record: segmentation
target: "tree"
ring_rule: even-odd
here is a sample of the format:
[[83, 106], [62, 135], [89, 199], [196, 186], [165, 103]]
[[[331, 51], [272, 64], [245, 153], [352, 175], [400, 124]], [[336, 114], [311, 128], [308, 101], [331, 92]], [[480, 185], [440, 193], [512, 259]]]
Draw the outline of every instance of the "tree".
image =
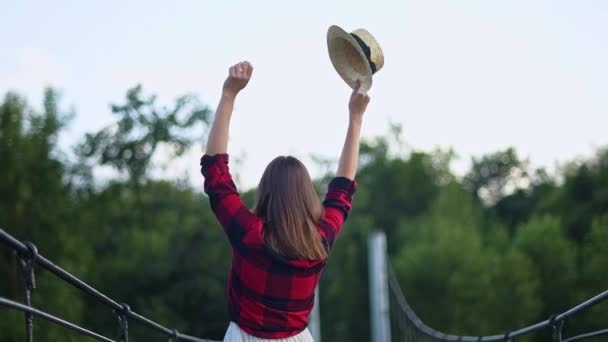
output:
[[370, 337], [370, 325], [361, 323], [370, 321], [369, 315], [367, 253], [367, 241], [368, 235], [371, 230], [371, 218], [359, 212], [354, 211], [342, 230], [341, 234], [334, 245], [330, 258], [321, 278], [320, 289], [320, 304], [322, 339], [330, 341], [368, 341]]
[[[594, 219], [593, 219], [589, 233], [582, 242], [581, 249], [581, 265], [580, 276], [577, 280], [575, 293], [573, 295], [575, 301], [581, 302], [606, 291], [606, 279], [605, 275], [608, 268], [608, 257], [605, 256], [608, 249], [608, 214]], [[608, 305], [604, 303], [593, 307], [586, 311], [580, 316], [574, 318], [572, 323], [566, 326], [569, 336], [605, 328], [606, 324], [605, 317], [608, 317]]]
[[[441, 189], [429, 212], [420, 219], [401, 221], [404, 235], [401, 253], [395, 256], [393, 262], [403, 290], [413, 308], [425, 322], [437, 329], [455, 334], [492, 334], [524, 325], [534, 318], [540, 307], [539, 302], [534, 296], [538, 286], [538, 281], [533, 272], [532, 263], [526, 256], [511, 248], [501, 252], [491, 245], [485, 246], [482, 208], [457, 184], [451, 184]], [[496, 311], [497, 307], [509, 309]]]
[[[58, 136], [69, 120], [70, 115], [61, 113], [58, 107], [59, 96], [53, 89], [46, 89], [44, 95], [43, 110], [39, 113], [29, 107], [25, 100], [13, 93], [8, 93], [0, 107], [0, 164], [4, 165], [3, 175], [0, 179], [0, 227], [19, 239], [33, 241], [36, 245], [40, 253], [60, 264], [68, 265], [71, 272], [81, 273], [89, 267], [90, 255], [86, 249], [81, 249], [83, 240], [79, 234], [72, 234], [72, 228], [69, 223], [76, 213], [76, 204], [71, 195], [68, 175], [69, 167], [57, 147]], [[69, 286], [53, 280], [53, 276], [46, 272], [36, 272], [38, 283], [33, 295], [33, 304], [79, 324], [82, 310], [82, 302], [80, 297], [71, 295]], [[12, 299], [22, 300], [21, 282], [14, 256], [7, 250], [3, 248], [0, 254], [0, 272], [4, 280], [0, 283], [0, 292]], [[22, 334], [22, 315], [16, 315], [6, 320], [0, 320], [0, 331]], [[61, 329], [50, 327], [44, 334], [51, 340], [70, 340]], [[79, 264], [72, 263], [70, 259], [79, 259]], [[69, 302], [68, 306], [63, 304]]]
[[[60, 114], [57, 108], [57, 94], [49, 89], [45, 94], [44, 113], [38, 114], [16, 95], [9, 93], [0, 107], [0, 162], [10, 166], [0, 183], [2, 198], [0, 205], [0, 225], [19, 238], [35, 241], [41, 253], [77, 276], [94, 285], [114, 298], [119, 297], [151, 316], [158, 314], [154, 319], [203, 333], [217, 332], [226, 320], [211, 320], [204, 327], [185, 324], [194, 320], [181, 319], [188, 310], [201, 311], [182, 296], [187, 288], [194, 289], [206, 283], [205, 291], [190, 291], [188, 295], [206, 299], [210, 317], [222, 311], [223, 304], [212, 299], [221, 298], [221, 284], [225, 278], [218, 254], [228, 253], [216, 241], [221, 235], [220, 229], [201, 235], [203, 221], [215, 228], [210, 213], [201, 221], [201, 206], [205, 203], [189, 189], [181, 190], [174, 184], [161, 184], [145, 181], [151, 157], [160, 143], [172, 144], [178, 156], [194, 141], [186, 134], [188, 128], [207, 122], [208, 110], [198, 105], [193, 97], [180, 97], [172, 110], [154, 108], [154, 96], [142, 101], [141, 90], [138, 86], [127, 93], [127, 104], [113, 107], [113, 111], [122, 116], [117, 124], [88, 137], [77, 149], [81, 164], [71, 164], [56, 146], [59, 135], [69, 116]], [[94, 300], [80, 294], [48, 273], [37, 272], [38, 286], [34, 294], [34, 305], [75, 323], [95, 327], [113, 337], [115, 329], [115, 318], [107, 308], [98, 306]], [[94, 159], [128, 173], [127, 183], [112, 181], [98, 193], [92, 185], [91, 166], [84, 163]], [[8, 282], [1, 282], [0, 289], [15, 299], [20, 298], [20, 285], [12, 255], [3, 251], [0, 266], [10, 276]], [[36, 323], [36, 335], [42, 334], [50, 339], [71, 341], [77, 337], [53, 325]], [[2, 331], [13, 331], [16, 335], [22, 333], [22, 315], [11, 315], [9, 320], [2, 320]], [[205, 259], [200, 257], [206, 243], [210, 243]], [[201, 268], [210, 270], [201, 274]], [[146, 285], [147, 291], [138, 291]]]
[[465, 177], [464, 182], [468, 189], [487, 204], [492, 205], [505, 196], [520, 188], [527, 188], [529, 181], [527, 167], [528, 161], [521, 161], [513, 147], [508, 149], [491, 154], [485, 155], [478, 159], [473, 158], [472, 163], [472, 168]]
[[608, 208], [608, 148], [598, 149], [595, 155], [587, 160], [581, 160], [569, 163], [564, 168], [564, 178], [563, 185], [553, 194], [545, 198], [539, 205], [541, 210], [561, 217], [565, 229], [569, 237], [579, 244], [583, 243], [590, 229], [593, 218], [606, 214], [606, 208]]
[[[455, 154], [452, 150], [418, 151], [404, 144], [399, 126], [393, 125], [389, 135], [363, 142], [354, 207], [333, 250], [320, 284], [322, 331], [324, 340], [369, 340], [367, 237], [372, 228], [386, 230], [390, 259], [406, 297], [420, 317], [430, 325], [445, 332], [470, 335], [493, 334], [520, 328], [548, 317], [605, 289], [604, 276], [608, 260], [605, 252], [608, 241], [608, 149], [601, 149], [591, 158], [572, 162], [552, 178], [544, 170], [528, 171], [527, 161], [521, 161], [514, 150], [499, 151], [474, 160], [472, 170], [463, 181], [449, 170]], [[220, 340], [228, 323], [224, 295], [231, 250], [209, 207], [206, 195], [180, 180], [152, 180], [152, 156], [161, 152], [163, 145], [173, 146], [176, 156], [186, 150], [194, 140], [193, 128], [207, 126], [209, 111], [190, 96], [180, 97], [171, 108], [158, 108], [153, 96], [143, 96], [141, 86], [128, 90], [126, 103], [112, 107], [118, 122], [84, 138], [76, 149], [78, 160], [70, 160], [56, 144], [70, 116], [58, 109], [58, 95], [48, 89], [42, 111], [33, 110], [22, 98], [9, 92], [0, 105], [0, 161], [4, 167], [0, 183], [0, 226], [18, 238], [34, 241], [43, 255], [119, 302], [127, 302], [133, 310], [166, 326], [199, 336]], [[46, 272], [37, 272], [38, 286], [34, 294], [35, 306], [111, 337], [116, 336], [116, 317], [111, 311]], [[21, 293], [15, 257], [5, 248], [0, 248], [0, 295], [20, 299]], [[565, 323], [566, 335], [602, 328], [608, 310], [605, 302]], [[0, 331], [6, 340], [21, 340], [23, 332], [23, 314], [0, 309]], [[76, 341], [81, 338], [37, 319], [35, 335], [51, 340]], [[91, 170], [98, 165], [109, 165], [121, 175], [103, 184], [95, 183]], [[152, 340], [158, 336], [132, 323], [129, 328], [133, 340]], [[320, 196], [324, 195], [331, 174], [314, 181]], [[252, 206], [255, 189], [240, 189], [247, 204]], [[543, 339], [542, 333], [527, 340]]]
[[[114, 295], [127, 301], [134, 310], [146, 310], [144, 314], [166, 324], [175, 324], [178, 329], [203, 336], [219, 335], [225, 327], [227, 319], [222, 301], [216, 300], [223, 297], [223, 285], [225, 281], [229, 251], [221, 230], [217, 225], [206, 203], [187, 186], [181, 186], [172, 182], [152, 181], [147, 177], [153, 155], [161, 144], [167, 144], [174, 147], [174, 156], [180, 156], [195, 140], [188, 134], [192, 128], [208, 125], [210, 109], [199, 105], [193, 96], [184, 96], [177, 99], [173, 109], [156, 108], [154, 95], [144, 99], [139, 86], [127, 91], [127, 104], [112, 107], [112, 111], [119, 116], [117, 123], [94, 134], [88, 134], [84, 142], [77, 147], [77, 154], [85, 161], [93, 161], [100, 165], [110, 165], [119, 172], [127, 172], [127, 181], [112, 181], [99, 192], [94, 191], [84, 194], [79, 201], [85, 214], [82, 218], [91, 238], [91, 243], [99, 261], [94, 273], [89, 276], [98, 288], [112, 289]], [[112, 324], [112, 316], [101, 319], [98, 310], [89, 310], [86, 316], [87, 323], [102, 329]], [[197, 320], [183, 317], [199, 317], [202, 311], [207, 318], [205, 325], [194, 324]], [[135, 330], [133, 335], [146, 338], [144, 332]], [[108, 278], [107, 274], [113, 274], [115, 278]]]
[[533, 261], [534, 271], [540, 278], [540, 286], [535, 296], [541, 299], [542, 309], [534, 319], [543, 320], [553, 314], [562, 312], [574, 304], [572, 287], [576, 280], [575, 251], [572, 244], [563, 234], [560, 220], [549, 215], [532, 218], [526, 225], [520, 228], [514, 242], [515, 248], [525, 254]]
[[508, 227], [513, 236], [516, 228], [520, 225], [526, 223], [532, 214], [538, 211], [537, 206], [546, 198], [552, 195], [557, 187], [554, 180], [549, 177], [545, 170], [541, 168], [536, 170], [534, 174], [530, 178], [530, 185], [524, 188], [518, 188], [512, 193], [500, 198], [492, 208], [493, 212], [500, 221]]
[[[363, 142], [361, 148], [361, 166], [357, 176], [357, 180], [360, 186], [357, 196], [354, 210], [363, 212], [373, 218], [374, 228], [382, 229], [387, 233], [390, 252], [397, 248], [398, 240], [392, 238], [398, 231], [397, 227], [400, 220], [404, 217], [417, 217], [426, 212], [436, 195], [441, 184], [449, 172], [438, 167], [448, 163], [438, 163], [440, 153], [433, 155], [422, 152], [413, 151], [406, 157], [401, 156], [391, 157], [389, 153], [387, 139], [379, 138], [373, 142]], [[361, 205], [362, 200], [365, 204]]]
[[127, 171], [131, 183], [138, 184], [145, 178], [152, 156], [160, 144], [167, 144], [173, 148], [174, 156], [178, 156], [184, 153], [194, 140], [186, 134], [188, 130], [196, 126], [209, 124], [210, 110], [200, 105], [194, 96], [186, 95], [178, 98], [172, 109], [155, 107], [156, 96], [143, 97], [141, 86], [137, 86], [127, 91], [125, 105], [111, 105], [112, 112], [120, 117], [117, 123], [105, 128], [94, 134], [87, 134], [83, 143], [77, 147], [76, 152], [80, 157], [87, 159], [93, 158], [99, 165], [110, 165], [120, 172]]
[[[228, 319], [223, 300], [230, 253], [228, 242], [210, 210], [206, 199], [189, 188], [181, 188], [170, 182], [162, 181], [148, 181], [139, 188], [138, 200], [130, 183], [114, 183], [82, 202], [82, 211], [89, 213], [83, 223], [84, 233], [90, 236], [89, 242], [97, 258], [95, 266], [87, 277], [89, 282], [112, 297], [129, 304], [133, 310], [167, 326], [176, 328], [183, 332], [200, 336], [219, 338], [225, 329]], [[85, 316], [86, 325], [102, 330], [115, 325], [115, 318], [107, 313], [107, 308], [95, 306], [93, 301], [88, 301], [89, 308]], [[154, 336], [141, 330], [132, 330], [134, 340], [149, 339]]]

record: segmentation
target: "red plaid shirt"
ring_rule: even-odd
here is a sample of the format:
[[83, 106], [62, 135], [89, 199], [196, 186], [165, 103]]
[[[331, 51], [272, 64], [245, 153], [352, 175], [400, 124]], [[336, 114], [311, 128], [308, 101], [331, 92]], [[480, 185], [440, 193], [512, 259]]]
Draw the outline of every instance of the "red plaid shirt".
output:
[[[226, 233], [232, 248], [232, 259], [227, 288], [227, 302], [231, 321], [235, 322], [243, 330], [251, 335], [263, 338], [285, 338], [298, 334], [307, 327], [308, 319], [314, 304], [314, 291], [327, 260], [311, 261], [288, 258], [277, 253], [265, 244], [262, 235], [264, 223], [245, 206], [238, 193], [229, 171], [227, 154], [205, 155], [201, 158], [201, 172], [205, 178], [204, 189], [209, 196], [211, 208]], [[342, 177], [336, 177], [330, 183], [323, 202], [324, 214], [318, 225], [318, 231], [327, 246], [331, 248], [351, 208], [353, 194], [357, 187], [356, 182]]]

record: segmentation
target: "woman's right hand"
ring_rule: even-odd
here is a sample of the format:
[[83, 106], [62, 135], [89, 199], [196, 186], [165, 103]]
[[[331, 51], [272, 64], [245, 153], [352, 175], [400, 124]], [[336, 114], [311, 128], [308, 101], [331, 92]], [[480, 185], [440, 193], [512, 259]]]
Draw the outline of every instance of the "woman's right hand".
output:
[[361, 120], [364, 113], [370, 100], [369, 94], [365, 93], [359, 93], [359, 89], [361, 84], [359, 80], [357, 80], [354, 86], [353, 91], [350, 98], [349, 105], [349, 112], [351, 121], [354, 120]]
[[362, 118], [365, 111], [370, 100], [369, 96], [365, 93], [359, 93], [360, 86], [360, 82], [356, 81], [354, 88], [350, 98], [349, 105], [350, 119], [343, 149], [340, 158], [336, 175], [339, 177], [344, 177], [351, 180], [354, 180], [357, 172], [357, 167], [359, 155], [359, 146], [362, 123]]
[[251, 78], [253, 70], [253, 66], [248, 62], [242, 62], [237, 64], [230, 67], [228, 76], [224, 83], [223, 88], [223, 93], [230, 96], [234, 97], [244, 88], [245, 88]]

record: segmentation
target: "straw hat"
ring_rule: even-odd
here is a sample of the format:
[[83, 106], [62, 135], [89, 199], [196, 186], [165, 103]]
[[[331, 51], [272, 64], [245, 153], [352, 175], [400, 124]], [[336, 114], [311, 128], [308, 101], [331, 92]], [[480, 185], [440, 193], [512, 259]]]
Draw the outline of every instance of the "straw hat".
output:
[[360, 93], [368, 92], [372, 85], [372, 76], [382, 68], [384, 63], [384, 58], [383, 53], [379, 44], [373, 36], [365, 29], [358, 29], [350, 33], [337, 26], [333, 25], [328, 29], [327, 38], [328, 50], [331, 61], [334, 67], [342, 79], [353, 89], [356, 79], [361, 80]]

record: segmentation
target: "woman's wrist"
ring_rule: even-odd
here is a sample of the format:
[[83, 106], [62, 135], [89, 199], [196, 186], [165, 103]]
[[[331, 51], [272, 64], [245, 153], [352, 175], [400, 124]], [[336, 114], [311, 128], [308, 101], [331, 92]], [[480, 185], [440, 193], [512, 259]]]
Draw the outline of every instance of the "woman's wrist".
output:
[[233, 100], [235, 100], [238, 93], [239, 92], [232, 92], [234, 91], [224, 89], [221, 96], [223, 100], [235, 101]]
[[360, 115], [355, 114], [351, 114], [349, 120], [349, 126], [353, 126], [359, 128], [361, 127], [362, 123], [362, 116]]

